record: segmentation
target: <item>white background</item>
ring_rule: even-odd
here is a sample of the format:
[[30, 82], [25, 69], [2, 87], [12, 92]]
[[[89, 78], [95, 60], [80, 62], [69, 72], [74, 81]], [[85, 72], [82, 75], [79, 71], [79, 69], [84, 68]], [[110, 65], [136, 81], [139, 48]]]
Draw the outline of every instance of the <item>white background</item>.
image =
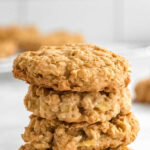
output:
[[16, 24], [14, 23], [27, 24], [35, 24], [39, 27], [45, 31], [52, 31], [59, 28], [70, 29], [70, 30], [82, 32], [87, 38], [90, 42], [95, 41], [103, 41], [112, 42], [117, 41], [135, 43], [135, 42], [140, 43], [144, 43], [148, 44], [150, 41], [150, 0], [89, 0], [25, 0], [27, 1], [21, 0], [0, 0], [0, 24], [6, 25], [11, 23]]

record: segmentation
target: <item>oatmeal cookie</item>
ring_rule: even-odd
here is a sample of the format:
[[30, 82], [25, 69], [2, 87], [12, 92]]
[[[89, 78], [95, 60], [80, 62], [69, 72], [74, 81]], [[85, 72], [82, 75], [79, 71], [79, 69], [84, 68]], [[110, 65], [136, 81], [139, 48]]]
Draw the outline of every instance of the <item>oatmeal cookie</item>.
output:
[[108, 121], [101, 123], [98, 122], [94, 124], [83, 123], [71, 124], [54, 120], [51, 121], [38, 117], [32, 115], [30, 123], [28, 127], [26, 127], [25, 132], [22, 136], [25, 142], [32, 145], [35, 149], [41, 150], [45, 149], [62, 150], [102, 150], [110, 148], [116, 148], [121, 146], [125, 146], [129, 144], [134, 141], [136, 137], [139, 130], [139, 125], [132, 113], [129, 113], [129, 114], [117, 117], [108, 122]]
[[6, 27], [1, 27], [0, 30], [0, 39], [1, 41], [6, 40], [11, 40], [13, 41], [18, 45], [19, 49], [24, 51], [31, 50], [35, 50], [39, 49], [42, 44], [42, 40], [41, 35], [39, 31], [36, 27], [32, 26], [10, 26]]
[[19, 47], [23, 50], [26, 51], [28, 50], [33, 51], [37, 50], [42, 46], [44, 45], [49, 46], [59, 46], [69, 43], [80, 43], [84, 42], [83, 37], [79, 34], [72, 34], [65, 32], [56, 32], [45, 36], [38, 33], [39, 32], [32, 31], [28, 32], [24, 32], [24, 34], [22, 34], [22, 36], [18, 39], [19, 43]]
[[38, 50], [41, 46], [42, 44], [41, 39], [42, 41], [42, 37], [39, 35], [38, 35], [30, 34], [32, 35], [24, 33], [25, 34], [21, 37], [23, 38], [18, 39], [19, 46], [22, 51], [34, 51]]
[[136, 96], [135, 101], [140, 102], [146, 103], [150, 103], [150, 78], [148, 79], [144, 79], [146, 80], [141, 81], [138, 83], [137, 84], [135, 88], [135, 90]]
[[38, 50], [42, 44], [42, 35], [36, 27], [32, 26], [30, 26], [22, 28], [18, 34], [17, 39], [16, 39], [18, 43], [19, 48], [23, 51], [27, 51], [31, 50], [35, 51], [33, 50]]
[[85, 44], [68, 44], [64, 46], [58, 46], [44, 47], [40, 50], [35, 52], [29, 51], [31, 52], [26, 52], [19, 55], [14, 62], [13, 69], [13, 73], [15, 77], [26, 81], [31, 84], [37, 85], [43, 87], [51, 88], [55, 90], [62, 91], [69, 91], [67, 90], [77, 91], [81, 92], [86, 91], [113, 91], [117, 89], [126, 87], [130, 81], [129, 77], [130, 67], [127, 60], [121, 56], [117, 55], [112, 52], [98, 47], [93, 45]]
[[15, 54], [17, 52], [18, 48], [17, 44], [12, 41], [0, 41], [0, 58], [3, 58], [8, 57]]
[[8, 34], [6, 28], [5, 28], [1, 26], [0, 29], [0, 41], [7, 40], [8, 40]]
[[31, 85], [25, 98], [24, 102], [27, 109], [28, 110], [32, 112], [36, 115], [49, 120], [56, 119], [67, 122], [84, 122], [84, 121], [89, 123], [102, 122], [110, 120], [114, 117], [115, 117], [119, 114], [123, 114], [122, 115], [126, 114], [130, 112], [131, 104], [131, 98], [130, 91], [126, 88], [119, 90], [115, 92], [81, 92], [83, 93], [77, 92], [72, 92], [68, 91], [64, 92], [55, 91], [51, 89], [44, 88], [33, 85]]
[[84, 39], [82, 35], [80, 34], [70, 33], [66, 31], [59, 31], [52, 33], [48, 35], [47, 35], [44, 37], [43, 38], [42, 44], [44, 45], [51, 46], [59, 46], [69, 43], [83, 43], [84, 41]]
[[[19, 150], [52, 150], [50, 149], [37, 149], [30, 144], [26, 144], [22, 146], [21, 146]], [[114, 149], [109, 148], [107, 149], [102, 149], [105, 150], [132, 150], [127, 147], [119, 147]]]
[[16, 37], [17, 37], [20, 30], [20, 27], [15, 25], [11, 26], [0, 26], [0, 41], [10, 40], [15, 41], [16, 41]]

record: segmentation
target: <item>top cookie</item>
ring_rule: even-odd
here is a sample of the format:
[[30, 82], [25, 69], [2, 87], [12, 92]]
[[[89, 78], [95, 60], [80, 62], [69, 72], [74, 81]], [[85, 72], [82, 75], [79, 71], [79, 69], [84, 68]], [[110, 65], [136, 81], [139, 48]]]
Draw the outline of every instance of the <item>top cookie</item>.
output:
[[13, 67], [13, 73], [15, 77], [28, 82], [28, 83], [37, 85], [43, 87], [51, 88], [55, 90], [62, 91], [67, 91], [69, 90], [82, 92], [85, 91], [112, 91], [121, 88], [126, 87], [130, 81], [129, 77], [130, 67], [126, 59], [112, 52], [98, 47], [94, 45], [84, 44], [67, 44], [63, 46], [56, 46], [44, 47], [40, 50], [35, 52], [31, 51], [22, 53], [15, 59]]

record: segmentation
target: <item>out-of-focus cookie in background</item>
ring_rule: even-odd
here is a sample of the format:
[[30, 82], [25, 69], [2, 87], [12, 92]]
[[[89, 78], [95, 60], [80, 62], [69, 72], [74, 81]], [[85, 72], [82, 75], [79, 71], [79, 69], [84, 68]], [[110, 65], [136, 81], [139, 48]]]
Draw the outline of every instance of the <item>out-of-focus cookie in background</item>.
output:
[[83, 43], [84, 41], [83, 36], [81, 34], [77, 34], [66, 31], [56, 31], [56, 32], [45, 34], [47, 35], [39, 34], [41, 33], [35, 34], [27, 33], [25, 32], [23, 36], [20, 36], [22, 37], [18, 40], [19, 42], [19, 48], [24, 51], [28, 51], [29, 50], [33, 51], [37, 50], [42, 46], [46, 45], [47, 46], [58, 46], [63, 45], [67, 43]]
[[18, 45], [16, 44], [17, 43], [11, 40], [3, 40], [5, 41], [0, 41], [0, 59], [3, 58], [8, 57], [13, 55], [17, 52], [18, 48]]
[[[13, 41], [11, 42], [14, 43], [15, 46], [16, 44], [17, 50], [13, 52], [20, 52], [18, 51], [26, 49], [31, 48], [36, 45], [37, 45], [36, 38], [37, 36], [38, 38], [39, 33], [38, 29], [35, 28], [37, 27], [31, 26], [25, 26], [14, 25], [10, 26], [6, 26], [0, 27], [0, 48], [3, 45], [5, 45], [6, 48], [7, 43], [8, 43], [9, 46], [11, 44], [5, 41]], [[11, 53], [12, 52], [12, 48], [7, 46], [7, 53], [10, 52], [9, 54], [11, 54], [10, 56], [14, 54], [16, 53]], [[6, 50], [2, 48], [1, 49], [1, 53], [5, 53]], [[4, 56], [6, 57], [9, 55], [6, 55]], [[34, 44], [33, 42], [34, 40]]]
[[42, 35], [41, 31], [35, 26], [26, 26], [24, 27], [20, 27], [18, 28], [18, 32], [16, 34], [15, 40], [17, 41], [19, 49], [21, 50], [19, 51], [35, 50], [37, 50], [40, 46], [41, 39]]
[[83, 35], [78, 33], [72, 33], [64, 30], [60, 30], [60, 31], [53, 32], [43, 37], [43, 41], [42, 45], [54, 46], [56, 45], [60, 46], [68, 43], [81, 43], [85, 42]]
[[135, 98], [135, 102], [145, 103], [149, 104], [148, 103], [150, 104], [150, 78], [148, 78], [143, 80], [142, 80], [137, 83], [135, 87], [135, 95], [136, 93]]
[[[41, 46], [46, 45], [50, 46], [59, 45], [57, 46], [63, 45], [67, 43], [82, 43], [85, 41], [82, 34], [78, 33], [75, 33], [64, 30], [60, 30], [50, 33], [43, 33], [35, 26], [27, 26], [11, 25], [13, 26], [1, 27], [0, 28], [0, 47], [5, 45], [7, 48], [7, 52], [5, 52], [6, 50], [5, 50], [6, 48], [1, 48], [1, 53], [6, 53], [6, 55], [3, 54], [3, 57], [5, 57], [13, 55], [17, 50], [21, 52], [21, 51], [38, 50]], [[10, 48], [10, 42], [6, 42], [7, 40], [11, 41], [16, 49], [12, 48], [12, 45]], [[8, 43], [9, 46], [6, 46], [7, 44]]]

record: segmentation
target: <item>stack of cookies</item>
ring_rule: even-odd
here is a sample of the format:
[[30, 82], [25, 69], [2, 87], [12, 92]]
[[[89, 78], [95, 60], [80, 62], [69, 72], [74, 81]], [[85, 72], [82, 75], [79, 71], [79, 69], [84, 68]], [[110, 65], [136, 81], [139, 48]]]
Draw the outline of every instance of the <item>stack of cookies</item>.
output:
[[30, 84], [28, 92], [25, 98], [25, 107], [34, 114], [30, 116], [30, 124], [25, 128], [25, 132], [22, 136], [26, 144], [19, 149], [22, 150], [112, 150], [125, 150], [127, 145], [134, 141], [137, 135], [139, 128], [138, 122], [130, 111], [131, 103], [131, 99], [130, 92], [127, 87], [129, 80], [130, 67], [127, 60], [122, 57], [111, 52], [93, 45], [85, 44], [68, 44], [64, 46], [58, 46], [44, 47], [37, 51], [31, 51], [25, 52], [19, 55], [14, 62], [13, 72], [15, 77], [25, 81]]

